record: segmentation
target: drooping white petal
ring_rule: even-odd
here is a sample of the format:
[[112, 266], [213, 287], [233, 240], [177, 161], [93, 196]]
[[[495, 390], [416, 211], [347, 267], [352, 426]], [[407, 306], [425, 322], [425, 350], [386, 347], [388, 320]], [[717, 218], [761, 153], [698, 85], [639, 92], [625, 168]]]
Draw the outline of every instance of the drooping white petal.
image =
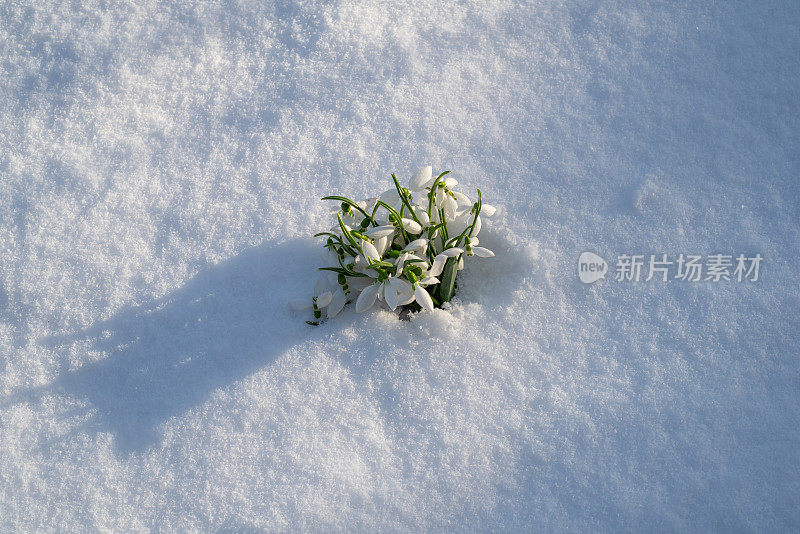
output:
[[383, 291], [386, 304], [391, 308], [389, 309], [395, 310], [398, 305], [398, 296], [396, 291], [391, 283], [383, 283], [384, 288]]
[[361, 312], [365, 311], [372, 307], [374, 304], [382, 284], [375, 283], [362, 290], [356, 302], [356, 311]]
[[327, 308], [327, 318], [331, 318], [335, 316], [340, 312], [344, 305], [346, 301], [346, 296], [340, 287], [333, 295], [333, 297], [330, 303]]
[[414, 295], [415, 299], [420, 306], [428, 311], [432, 312], [434, 308], [433, 302], [430, 296], [426, 290], [418, 285], [415, 285], [414, 290]]
[[409, 255], [408, 253], [402, 253], [398, 258], [396, 262], [397, 268], [397, 270], [395, 276], [399, 276], [403, 273], [404, 264]]
[[446, 196], [444, 190], [440, 188], [438, 188], [435, 197], [435, 202], [436, 206], [440, 208], [443, 207], [443, 202]]
[[422, 228], [420, 224], [411, 219], [401, 218], [402, 224], [405, 230], [413, 234], [417, 234], [421, 232]]
[[429, 276], [438, 276], [442, 273], [443, 269], [448, 257], [442, 254], [438, 254], [434, 259], [433, 263], [428, 272]]
[[428, 268], [428, 264], [425, 259], [420, 257], [415, 254], [409, 253], [407, 253], [407, 255], [406, 259], [409, 260], [417, 260], [415, 263], [424, 269]]
[[458, 185], [458, 181], [451, 177], [449, 176], [445, 178], [444, 182], [447, 188], [451, 189], [456, 186]]
[[464, 251], [463, 249], [456, 247], [452, 247], [443, 251], [440, 255], [447, 257], [454, 257], [459, 255], [463, 253]]
[[392, 188], [387, 190], [380, 194], [378, 198], [383, 202], [390, 205], [397, 201], [399, 198], [396, 188]]
[[477, 237], [472, 237], [470, 241], [473, 246], [477, 246], [479, 243], [479, 238]]
[[486, 258], [490, 257], [494, 257], [496, 255], [492, 251], [484, 247], [474, 246], [472, 250], [475, 256]]
[[472, 231], [470, 233], [470, 237], [477, 236], [481, 230], [482, 224], [480, 215], [478, 215], [475, 220], [475, 224]]
[[427, 210], [422, 208], [416, 208], [415, 212], [420, 223], [424, 226], [430, 226], [430, 218], [427, 213]]
[[324, 308], [330, 304], [333, 297], [333, 293], [326, 289], [321, 294], [317, 296], [317, 308]]
[[398, 295], [405, 293], [412, 289], [411, 284], [407, 281], [403, 279], [396, 277], [390, 277], [388, 280], [393, 289], [395, 290]]
[[420, 238], [410, 242], [403, 250], [406, 251], [424, 251], [427, 246], [428, 240], [424, 238]]
[[463, 270], [464, 266], [464, 259], [462, 256], [459, 260], [457, 270]]
[[380, 226], [369, 228], [366, 233], [370, 237], [374, 239], [378, 239], [382, 237], [391, 236], [396, 230], [395, 226], [390, 225], [383, 225], [385, 226]]
[[458, 206], [457, 201], [452, 197], [448, 195], [445, 199], [443, 207], [444, 207], [446, 215], [449, 221], [455, 219]]
[[380, 260], [380, 255], [377, 250], [373, 244], [367, 241], [362, 241], [361, 245], [365, 256], [369, 259], [374, 261]]
[[409, 189], [416, 191], [417, 190], [423, 189], [432, 178], [432, 166], [426, 166], [416, 171], [409, 181]]
[[409, 304], [415, 300], [414, 291], [410, 284], [408, 288], [405, 292], [398, 294], [398, 305], [401, 306]]
[[453, 195], [454, 195], [456, 200], [462, 205], [472, 205], [472, 201], [464, 194], [460, 192], [456, 191], [452, 191]]
[[429, 285], [433, 285], [439, 283], [439, 279], [437, 277], [433, 276], [429, 276], [419, 281], [419, 284], [425, 286]]
[[482, 203], [481, 206], [481, 214], [487, 216], [487, 217], [491, 217], [495, 214], [496, 210], [497, 209], [493, 206], [489, 204]]
[[375, 240], [375, 247], [380, 257], [382, 257], [386, 250], [388, 246], [389, 242], [389, 237], [385, 236]]
[[471, 222], [471, 218], [467, 209], [463, 213], [457, 214], [455, 218], [447, 224], [448, 232], [451, 236], [455, 236], [461, 234], [467, 227]]
[[[367, 287], [374, 283], [374, 279], [367, 277], [348, 277], [347, 282], [350, 288], [351, 292], [358, 293], [362, 291]], [[375, 270], [370, 269], [371, 272]]]

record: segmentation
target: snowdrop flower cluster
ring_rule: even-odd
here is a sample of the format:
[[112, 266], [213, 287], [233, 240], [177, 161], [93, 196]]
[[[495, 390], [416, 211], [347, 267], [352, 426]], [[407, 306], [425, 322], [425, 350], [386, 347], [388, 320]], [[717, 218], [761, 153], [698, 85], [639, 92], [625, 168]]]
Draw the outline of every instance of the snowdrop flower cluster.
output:
[[464, 256], [492, 257], [495, 253], [479, 245], [478, 235], [482, 227], [481, 217], [491, 217], [496, 211], [494, 207], [483, 203], [479, 188], [476, 201], [454, 189], [458, 182], [444, 172], [433, 178], [431, 166], [425, 166], [412, 176], [407, 187], [402, 187], [393, 173], [392, 178], [394, 186], [377, 197], [357, 202], [342, 196], [327, 196], [322, 199], [340, 201], [340, 209], [335, 211], [336, 223], [329, 231], [317, 233], [315, 237], [326, 237], [327, 265], [319, 269], [327, 275], [318, 281], [311, 299], [293, 303], [296, 309], [312, 308], [315, 319], [319, 320], [324, 310], [327, 319], [336, 316], [347, 302], [355, 300], [356, 311], [364, 312], [380, 301], [392, 310], [431, 311], [452, 298], [458, 271], [464, 269]]

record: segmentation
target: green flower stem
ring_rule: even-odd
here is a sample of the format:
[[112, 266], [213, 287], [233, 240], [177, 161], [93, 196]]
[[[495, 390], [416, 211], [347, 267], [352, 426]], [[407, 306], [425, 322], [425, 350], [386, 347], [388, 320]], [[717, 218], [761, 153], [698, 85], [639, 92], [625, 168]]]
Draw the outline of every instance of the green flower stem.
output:
[[422, 226], [416, 214], [412, 208], [397, 179], [393, 172], [391, 175], [398, 193], [405, 207], [407, 207], [409, 212], [412, 216], [413, 220]]
[[434, 181], [430, 188], [429, 196], [429, 200], [427, 213], [429, 217], [429, 219], [432, 214], [432, 210], [435, 196], [435, 191], [440, 179], [451, 171], [445, 171], [438, 176]]
[[339, 245], [343, 248], [352, 256], [356, 256], [357, 252], [354, 250], [347, 244], [342, 241], [341, 237], [335, 234], [328, 232], [321, 232], [314, 235], [314, 237], [318, 237], [324, 235], [330, 236], [333, 239], [337, 240]]
[[406, 245], [411, 242], [409, 237], [404, 228], [401, 220], [402, 218], [398, 212], [391, 206], [379, 200], [376, 202], [396, 217], [395, 223], [399, 228], [404, 239]]
[[[365, 217], [370, 218], [369, 214], [363, 209], [350, 199], [346, 197], [335, 195], [330, 196], [322, 197], [322, 200], [336, 200], [347, 204], [361, 212]], [[373, 226], [377, 226], [373, 218], [371, 219]]]
[[361, 245], [356, 241], [347, 229], [340, 215], [337, 211], [337, 217], [339, 224], [344, 236], [346, 237], [349, 243], [353, 246], [358, 249], [361, 254], [366, 257], [363, 252]]
[[357, 277], [364, 277], [369, 276], [362, 273], [358, 273], [354, 271], [349, 270], [345, 268], [329, 267], [322, 267], [317, 270], [330, 271], [335, 272], [339, 274], [345, 274], [346, 276]]

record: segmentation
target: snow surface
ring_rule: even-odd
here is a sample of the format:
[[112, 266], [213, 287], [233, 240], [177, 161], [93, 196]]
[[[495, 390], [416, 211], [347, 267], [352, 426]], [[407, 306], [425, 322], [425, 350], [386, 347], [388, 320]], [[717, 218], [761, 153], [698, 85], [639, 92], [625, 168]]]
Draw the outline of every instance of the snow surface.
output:
[[[800, 526], [800, 31], [798, 2], [393, 2], [337, 0], [326, 2], [140, 2], [0, 2], [0, 530], [251, 531], [268, 530], [509, 531], [796, 531]], [[504, 208], [480, 238], [498, 257], [469, 262], [452, 307], [402, 323], [386, 310], [357, 315], [352, 309], [316, 329], [284, 304], [310, 289], [320, 247], [310, 235], [329, 224], [325, 193], [365, 197], [385, 189], [391, 170], [405, 177], [422, 164], [452, 170], [466, 190], [481, 187], [486, 201]], [[576, 279], [576, 257], [586, 249], [602, 254], [762, 253], [762, 279], [755, 283], [624, 283], [607, 280], [586, 287]]]

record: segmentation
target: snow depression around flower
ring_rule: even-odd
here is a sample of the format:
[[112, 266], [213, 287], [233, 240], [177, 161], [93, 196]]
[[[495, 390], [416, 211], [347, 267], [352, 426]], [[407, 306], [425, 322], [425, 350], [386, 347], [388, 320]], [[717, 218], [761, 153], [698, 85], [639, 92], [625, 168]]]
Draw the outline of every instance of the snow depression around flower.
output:
[[308, 323], [316, 325], [324, 312], [328, 319], [337, 315], [348, 302], [355, 300], [357, 312], [367, 311], [380, 301], [393, 310], [412, 312], [423, 310], [431, 311], [449, 301], [454, 293], [457, 273], [465, 267], [464, 256], [494, 257], [492, 250], [479, 246], [478, 235], [482, 226], [481, 217], [491, 217], [496, 211], [493, 206], [483, 203], [479, 188], [475, 202], [464, 193], [454, 190], [459, 183], [446, 171], [433, 178], [431, 165], [417, 171], [410, 179], [407, 188], [401, 186], [396, 176], [392, 174], [393, 187], [376, 197], [357, 202], [343, 196], [327, 196], [322, 199], [340, 201], [340, 210], [333, 212], [337, 223], [328, 231], [318, 233], [315, 237], [326, 237], [327, 264], [319, 269], [324, 274], [317, 282], [311, 297], [291, 303], [296, 310], [312, 309], [315, 320]]

